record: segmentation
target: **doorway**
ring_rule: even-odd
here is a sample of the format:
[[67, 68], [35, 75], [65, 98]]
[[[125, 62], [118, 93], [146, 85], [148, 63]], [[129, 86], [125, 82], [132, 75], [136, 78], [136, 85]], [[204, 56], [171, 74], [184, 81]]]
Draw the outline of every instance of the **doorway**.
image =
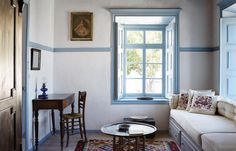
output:
[[221, 10], [221, 14], [222, 16], [220, 20], [221, 20], [220, 29], [220, 76], [220, 95], [231, 99], [236, 99], [236, 94], [235, 90], [236, 86], [236, 60], [235, 62], [236, 54], [236, 4], [233, 4]]

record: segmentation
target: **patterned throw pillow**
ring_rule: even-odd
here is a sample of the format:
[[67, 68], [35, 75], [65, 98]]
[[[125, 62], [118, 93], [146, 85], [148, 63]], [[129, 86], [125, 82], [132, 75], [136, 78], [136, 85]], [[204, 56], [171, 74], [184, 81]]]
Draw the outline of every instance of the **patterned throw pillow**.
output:
[[192, 104], [190, 108], [190, 112], [196, 113], [207, 114], [215, 114], [216, 110], [216, 105], [217, 101], [215, 100], [217, 100], [215, 96], [208, 96], [194, 95], [192, 102]]
[[189, 89], [189, 99], [188, 104], [186, 110], [189, 111], [192, 103], [193, 96], [196, 95], [215, 95], [215, 92], [211, 90], [195, 90]]
[[185, 110], [187, 107], [189, 96], [189, 94], [187, 93], [180, 93], [179, 96], [178, 104], [177, 109], [181, 110]]

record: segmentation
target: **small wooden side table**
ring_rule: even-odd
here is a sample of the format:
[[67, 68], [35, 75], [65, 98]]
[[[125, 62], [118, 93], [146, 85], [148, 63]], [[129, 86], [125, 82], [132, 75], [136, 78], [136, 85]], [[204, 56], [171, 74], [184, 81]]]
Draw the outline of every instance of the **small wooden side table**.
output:
[[62, 117], [64, 108], [65, 108], [70, 105], [71, 105], [72, 111], [73, 114], [74, 112], [74, 93], [70, 94], [49, 94], [47, 99], [33, 99], [33, 108], [35, 119], [35, 143], [36, 151], [38, 150], [38, 126], [39, 128], [38, 117], [39, 113], [38, 112], [39, 110], [43, 110], [52, 109], [52, 113], [53, 129], [54, 134], [55, 132], [54, 113], [53, 109], [58, 109], [60, 113], [60, 129], [61, 141], [60, 146], [61, 144], [61, 150], [63, 149], [63, 145], [64, 129], [64, 124], [63, 119]]

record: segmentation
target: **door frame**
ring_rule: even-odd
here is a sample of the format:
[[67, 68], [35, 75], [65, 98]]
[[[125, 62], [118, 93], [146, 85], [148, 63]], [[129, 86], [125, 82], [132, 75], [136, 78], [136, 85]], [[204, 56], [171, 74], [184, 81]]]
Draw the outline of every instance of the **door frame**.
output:
[[28, 57], [29, 39], [28, 41], [29, 33], [29, 5], [26, 3], [24, 3], [23, 16], [23, 35], [22, 40], [23, 38], [22, 59], [22, 134], [23, 132], [22, 138], [23, 136], [22, 140], [25, 142], [22, 142], [23, 148], [27, 151], [29, 147], [28, 141], [29, 143], [29, 134], [28, 130], [29, 122], [28, 118], [29, 110], [29, 104], [27, 103], [28, 97], [27, 99], [28, 87], [27, 88], [28, 80], [28, 70], [27, 72], [28, 67], [27, 63]]

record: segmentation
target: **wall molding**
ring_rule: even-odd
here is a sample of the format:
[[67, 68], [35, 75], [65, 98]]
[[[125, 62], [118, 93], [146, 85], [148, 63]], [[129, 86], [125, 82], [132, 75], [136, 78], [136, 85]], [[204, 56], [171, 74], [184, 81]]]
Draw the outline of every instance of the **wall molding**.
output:
[[210, 52], [219, 51], [220, 49], [220, 47], [218, 46], [216, 47], [180, 47], [179, 50], [181, 52]]
[[85, 48], [54, 48], [54, 52], [111, 52], [112, 50], [112, 48], [108, 47], [90, 47], [92, 48], [87, 47]]
[[[110, 47], [85, 47], [65, 48], [55, 48], [44, 45], [30, 41], [29, 44], [30, 47], [32, 47], [44, 50], [46, 51], [59, 53], [62, 52], [112, 52], [112, 48]], [[220, 49], [220, 47], [218, 46], [214, 47], [180, 47], [179, 50], [181, 52], [210, 52], [219, 51]]]
[[29, 47], [32, 47], [44, 50], [51, 52], [54, 52], [54, 48], [52, 47], [51, 47], [41, 44], [30, 41], [29, 43]]

